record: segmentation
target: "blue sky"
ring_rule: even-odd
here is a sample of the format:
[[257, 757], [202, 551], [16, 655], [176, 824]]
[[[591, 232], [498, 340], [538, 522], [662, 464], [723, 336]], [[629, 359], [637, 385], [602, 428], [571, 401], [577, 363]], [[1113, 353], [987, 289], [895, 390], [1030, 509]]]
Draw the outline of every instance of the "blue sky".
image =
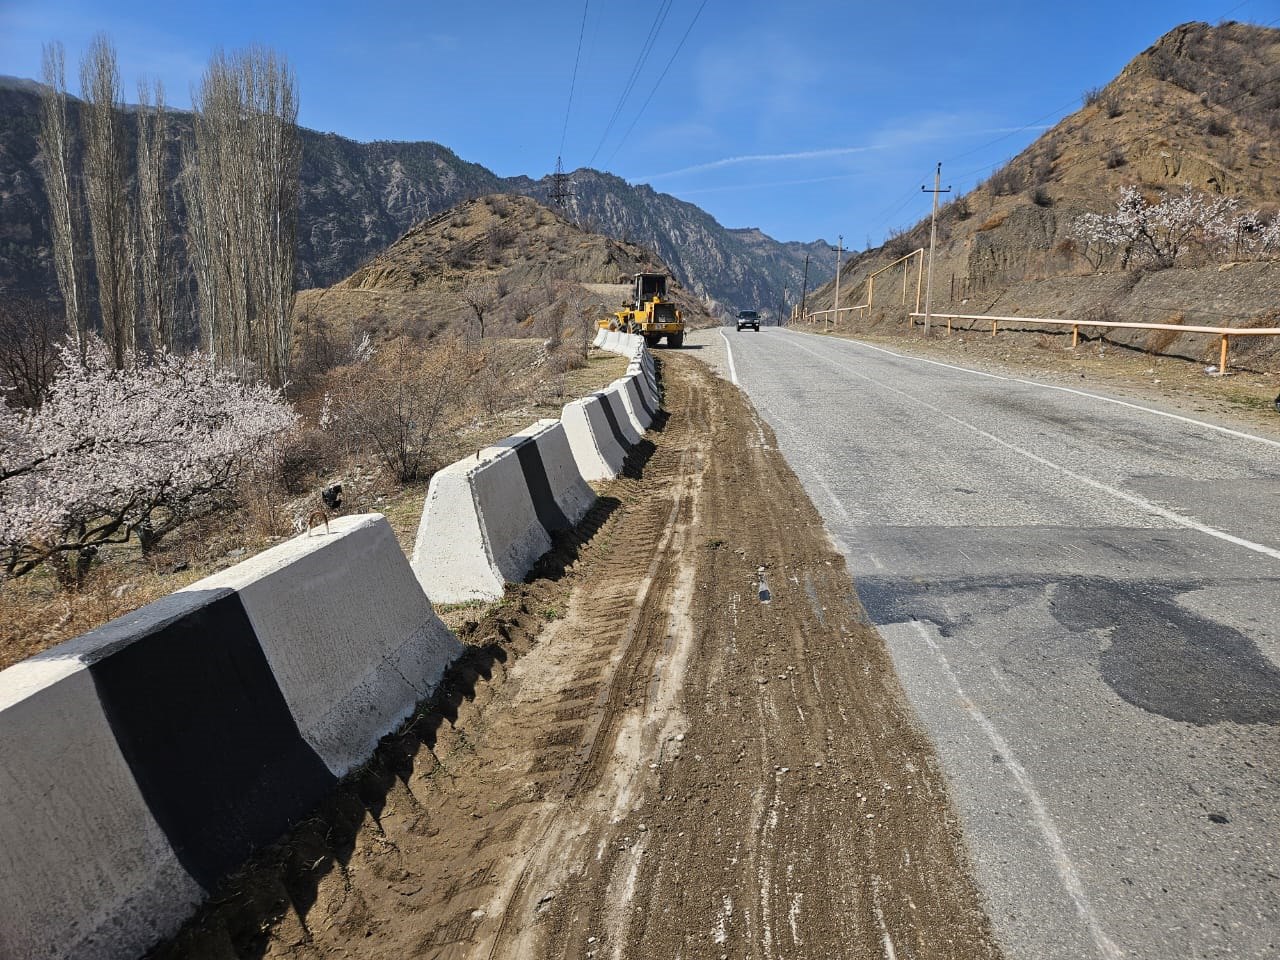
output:
[[[1070, 4], [1020, 2], [879, 4], [742, 0], [593, 0], [575, 0], [460, 2], [245, 2], [179, 3], [0, 0], [0, 73], [38, 78], [41, 43], [58, 38], [66, 45], [71, 90], [80, 56], [94, 32], [104, 31], [116, 42], [128, 99], [143, 75], [163, 79], [172, 104], [184, 106], [210, 52], [260, 42], [284, 52], [298, 72], [303, 124], [357, 139], [435, 140], [503, 175], [549, 173], [560, 153], [567, 170], [589, 165], [695, 202], [729, 227], [757, 226], [780, 240], [844, 239], [846, 248], [860, 249], [928, 213], [929, 197], [919, 192], [941, 160], [944, 184], [966, 190], [1079, 104], [1082, 91], [1109, 81], [1129, 60], [1178, 23], [1194, 20], [1280, 24], [1280, 0], [1079, 0]], [[651, 28], [663, 10], [666, 16], [628, 98], [620, 99]]]

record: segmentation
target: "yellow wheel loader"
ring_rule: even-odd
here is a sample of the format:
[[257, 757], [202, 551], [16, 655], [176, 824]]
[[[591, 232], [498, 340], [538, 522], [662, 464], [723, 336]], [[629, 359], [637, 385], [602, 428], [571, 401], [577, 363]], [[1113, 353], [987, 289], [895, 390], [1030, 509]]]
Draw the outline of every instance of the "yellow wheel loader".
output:
[[666, 299], [668, 277], [663, 274], [637, 273], [635, 277], [634, 299], [621, 310], [597, 322], [600, 327], [642, 336], [650, 347], [656, 346], [665, 336], [668, 346], [677, 348], [683, 345], [685, 329], [682, 313], [672, 302]]

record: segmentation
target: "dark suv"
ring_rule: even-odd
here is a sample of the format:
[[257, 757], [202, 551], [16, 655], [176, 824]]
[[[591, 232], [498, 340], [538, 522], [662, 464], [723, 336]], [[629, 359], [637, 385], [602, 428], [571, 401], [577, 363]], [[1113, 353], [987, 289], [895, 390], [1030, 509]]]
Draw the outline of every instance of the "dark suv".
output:
[[746, 328], [750, 328], [759, 333], [760, 325], [760, 319], [757, 311], [744, 310], [737, 313], [737, 330], [740, 331]]

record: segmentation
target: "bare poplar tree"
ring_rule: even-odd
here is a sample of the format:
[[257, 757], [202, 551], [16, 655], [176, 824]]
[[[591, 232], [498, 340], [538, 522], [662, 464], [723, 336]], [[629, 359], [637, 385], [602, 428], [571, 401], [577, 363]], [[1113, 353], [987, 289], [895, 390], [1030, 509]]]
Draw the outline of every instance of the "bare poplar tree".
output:
[[97, 276], [103, 335], [117, 369], [123, 367], [127, 355], [136, 345], [137, 296], [133, 261], [133, 228], [126, 170], [126, 147], [122, 120], [123, 103], [115, 48], [104, 34], [95, 35], [81, 63], [81, 92], [85, 105], [85, 175], [91, 237]]
[[152, 84], [139, 82], [138, 141], [137, 154], [138, 214], [138, 269], [141, 291], [141, 318], [150, 349], [167, 350], [173, 347], [175, 296], [175, 265], [166, 173], [168, 122], [163, 85], [158, 81]]
[[89, 311], [89, 294], [87, 281], [85, 224], [78, 180], [72, 172], [72, 139], [68, 119], [64, 50], [60, 42], [43, 46], [42, 69], [44, 84], [41, 94], [41, 129], [46, 189], [49, 200], [53, 251], [56, 271], [65, 307], [67, 328], [75, 338], [81, 358], [85, 356]]
[[252, 135], [251, 194], [262, 205], [249, 220], [253, 235], [254, 262], [261, 336], [259, 355], [274, 382], [281, 385], [287, 377], [291, 346], [291, 317], [294, 300], [301, 151], [301, 139], [297, 124], [298, 105], [295, 75], [285, 59], [268, 48], [252, 47], [241, 61], [254, 130]]
[[291, 342], [290, 319], [293, 303], [301, 141], [297, 126], [296, 80], [286, 61], [271, 50], [255, 47], [241, 54], [213, 56], [192, 101], [195, 111], [193, 139], [185, 151], [184, 188], [191, 217], [190, 240], [200, 294], [201, 325], [208, 346], [223, 364], [255, 363], [277, 385], [287, 378]]

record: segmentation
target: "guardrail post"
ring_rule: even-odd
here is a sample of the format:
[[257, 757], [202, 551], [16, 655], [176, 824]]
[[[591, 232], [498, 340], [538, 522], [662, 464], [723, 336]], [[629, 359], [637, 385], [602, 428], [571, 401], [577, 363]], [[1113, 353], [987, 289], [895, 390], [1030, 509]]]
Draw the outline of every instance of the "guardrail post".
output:
[[992, 337], [995, 337], [997, 332], [997, 321], [993, 320], [992, 323]]
[[948, 337], [952, 332], [952, 319], [949, 315], [946, 319], [947, 321], [947, 331]]
[[1078, 324], [1073, 325], [1073, 335], [1072, 348], [1077, 348], [1079, 340], [1079, 328]]
[[1221, 338], [1219, 374], [1224, 376], [1227, 370], [1228, 345], [1229, 337], [1225, 333]]

